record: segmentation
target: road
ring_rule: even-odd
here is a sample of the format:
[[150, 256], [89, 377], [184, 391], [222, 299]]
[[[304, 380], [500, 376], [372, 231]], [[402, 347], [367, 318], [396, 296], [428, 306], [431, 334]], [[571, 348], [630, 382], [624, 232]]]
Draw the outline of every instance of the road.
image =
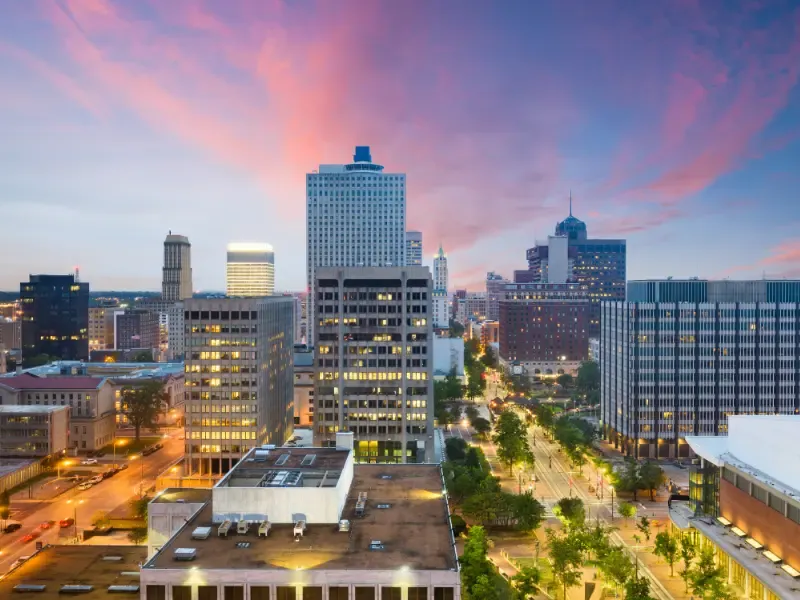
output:
[[[61, 544], [74, 543], [76, 533], [91, 527], [91, 519], [98, 513], [108, 513], [128, 504], [131, 498], [138, 496], [142, 481], [145, 490], [153, 485], [158, 474], [183, 454], [184, 441], [177, 439], [183, 434], [181, 429], [165, 439], [163, 448], [149, 456], [128, 462], [130, 467], [84, 491], [80, 491], [75, 487], [50, 501], [12, 501], [10, 522], [19, 522], [23, 527], [14, 533], [0, 535], [0, 573], [5, 573], [17, 558], [33, 554], [37, 540], [49, 544]], [[115, 462], [112, 456], [103, 456], [92, 470], [100, 473], [108, 469]], [[58, 521], [67, 518], [76, 518], [76, 525], [62, 530], [58, 526]], [[20, 543], [22, 537], [35, 530], [41, 531], [40, 537], [33, 541]], [[52, 529], [42, 531], [39, 527], [44, 521], [57, 521]], [[117, 463], [126, 462], [118, 456]]]

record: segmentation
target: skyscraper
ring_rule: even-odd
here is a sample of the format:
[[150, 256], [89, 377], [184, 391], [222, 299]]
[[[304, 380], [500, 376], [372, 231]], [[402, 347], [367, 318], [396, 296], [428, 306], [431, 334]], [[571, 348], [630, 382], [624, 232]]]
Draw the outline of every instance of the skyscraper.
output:
[[401, 266], [405, 264], [406, 175], [401, 173], [385, 173], [383, 166], [373, 163], [368, 146], [357, 146], [351, 163], [343, 165], [320, 165], [319, 171], [307, 174], [307, 282], [310, 294], [309, 311], [309, 339], [313, 339], [313, 328], [316, 317], [315, 271], [318, 267]]
[[422, 264], [423, 249], [422, 244], [422, 233], [418, 231], [406, 231], [406, 266], [421, 266]]
[[185, 355], [186, 387], [190, 390], [186, 411], [186, 457], [187, 471], [206, 475], [225, 473], [250, 449], [261, 444], [283, 444], [291, 433], [293, 417], [293, 300], [289, 297], [273, 296], [265, 298], [243, 298], [191, 299], [184, 303], [184, 321], [186, 326]]
[[434, 328], [441, 329], [448, 328], [450, 319], [450, 305], [448, 293], [448, 270], [447, 257], [440, 243], [439, 250], [433, 261], [433, 320]]
[[28, 282], [20, 283], [20, 294], [22, 305], [22, 340], [23, 362], [42, 354], [62, 360], [88, 360], [89, 292], [89, 284], [85, 282], [77, 282], [74, 275], [31, 275]]
[[170, 231], [164, 242], [164, 258], [162, 284], [162, 296], [164, 301], [171, 302], [176, 302], [192, 297], [191, 244], [186, 236], [175, 235]]
[[227, 249], [226, 282], [226, 295], [232, 297], [261, 297], [274, 295], [274, 252], [271, 245], [260, 243], [229, 243]]

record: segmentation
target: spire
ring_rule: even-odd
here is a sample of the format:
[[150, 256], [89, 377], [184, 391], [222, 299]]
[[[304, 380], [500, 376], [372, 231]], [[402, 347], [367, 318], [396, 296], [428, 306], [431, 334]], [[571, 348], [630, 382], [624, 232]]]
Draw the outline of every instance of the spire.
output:
[[440, 242], [439, 252], [438, 254], [439, 258], [440, 258], [444, 257], [443, 246], [442, 248], [442, 243]]
[[571, 190], [570, 188], [569, 197], [569, 216], [572, 217], [572, 195]]

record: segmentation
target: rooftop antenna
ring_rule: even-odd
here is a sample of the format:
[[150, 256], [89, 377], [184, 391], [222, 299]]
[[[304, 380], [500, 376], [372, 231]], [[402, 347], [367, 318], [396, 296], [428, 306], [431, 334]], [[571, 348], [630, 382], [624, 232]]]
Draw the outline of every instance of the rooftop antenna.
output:
[[569, 197], [569, 216], [572, 217], [572, 195], [571, 190], [570, 188]]
[[75, 266], [74, 271], [74, 279], [76, 283], [79, 283], [80, 281], [80, 273], [79, 266]]

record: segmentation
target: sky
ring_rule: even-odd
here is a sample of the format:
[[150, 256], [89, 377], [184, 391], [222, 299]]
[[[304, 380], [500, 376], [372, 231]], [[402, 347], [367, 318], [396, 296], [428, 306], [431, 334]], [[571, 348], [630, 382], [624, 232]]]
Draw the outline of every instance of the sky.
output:
[[230, 241], [268, 242], [275, 247], [277, 289], [305, 289], [305, 174], [326, 163], [349, 163], [355, 145], [371, 145], [373, 160], [408, 177], [408, 228], [422, 230], [427, 264], [441, 243], [448, 254], [452, 286], [481, 290], [487, 270], [507, 275], [526, 267], [525, 249], [552, 233], [555, 223], [567, 215], [569, 193], [591, 236], [628, 239], [628, 277], [800, 277], [800, 3], [787, 0], [599, 0], [542, 0], [538, 1], [428, 0], [27, 0], [4, 3], [0, 41], [0, 290], [15, 290], [30, 273], [65, 273], [80, 265], [81, 278], [97, 290], [160, 290], [163, 239], [169, 230], [190, 237], [195, 289], [224, 290], [225, 246]]

